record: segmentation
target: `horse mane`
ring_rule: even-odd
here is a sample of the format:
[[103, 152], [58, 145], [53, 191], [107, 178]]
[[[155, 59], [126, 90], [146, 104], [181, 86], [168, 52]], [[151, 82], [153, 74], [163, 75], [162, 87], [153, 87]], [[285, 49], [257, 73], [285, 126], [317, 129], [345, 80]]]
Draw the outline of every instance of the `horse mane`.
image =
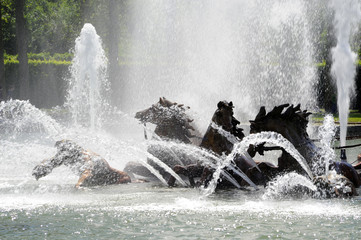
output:
[[[318, 150], [317, 146], [313, 142], [309, 137], [307, 131], [308, 117], [311, 113], [306, 110], [301, 110], [300, 104], [294, 107], [293, 105], [285, 104], [274, 107], [273, 110], [267, 113], [264, 106], [261, 107], [254, 121], [250, 121], [251, 125], [251, 133], [254, 133], [264, 131], [273, 131], [278, 133], [291, 142], [305, 159], [310, 167], [314, 172], [320, 169]], [[278, 165], [280, 169], [287, 169], [287, 171], [302, 171], [299, 165], [294, 161], [289, 161], [294, 158], [283, 152], [281, 156], [278, 160]]]
[[[261, 107], [259, 112], [256, 117], [254, 121], [250, 121], [252, 127], [253, 126], [257, 125], [257, 123], [265, 121], [269, 119], [277, 119], [281, 120], [298, 125], [297, 127], [298, 127], [303, 130], [306, 131], [308, 122], [308, 116], [312, 114], [306, 110], [301, 111], [300, 104], [296, 106], [291, 105], [287, 104], [282, 104], [284, 105], [275, 106], [271, 111], [267, 113], [264, 106]], [[284, 111], [285, 107], [287, 109]]]
[[189, 108], [181, 104], [176, 103], [169, 100], [164, 97], [160, 97], [159, 102], [153, 105], [149, 108], [143, 111], [136, 113], [135, 117], [143, 123], [152, 123], [156, 125], [155, 133], [162, 137], [172, 139], [177, 139], [187, 143], [191, 142], [189, 138], [194, 137], [190, 131], [196, 131], [190, 123], [194, 121], [188, 116], [186, 112]]

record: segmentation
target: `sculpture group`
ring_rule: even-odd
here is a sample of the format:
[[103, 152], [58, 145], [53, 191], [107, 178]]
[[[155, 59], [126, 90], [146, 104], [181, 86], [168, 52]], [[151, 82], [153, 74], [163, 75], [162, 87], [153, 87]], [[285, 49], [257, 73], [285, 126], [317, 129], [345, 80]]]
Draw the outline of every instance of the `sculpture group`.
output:
[[[149, 108], [136, 113], [135, 118], [145, 125], [150, 122], [156, 126], [148, 147], [149, 157], [146, 166], [137, 162], [129, 162], [122, 172], [109, 166], [105, 159], [96, 154], [86, 150], [69, 140], [62, 140], [55, 143], [58, 151], [55, 156], [42, 162], [34, 168], [33, 175], [38, 179], [50, 173], [52, 169], [61, 165], [65, 165], [76, 169], [80, 177], [75, 187], [83, 187], [127, 183], [136, 178], [150, 178], [154, 176], [147, 166], [148, 165], [153, 168], [168, 181], [169, 186], [176, 186], [176, 177], [155, 161], [156, 159], [167, 165], [193, 187], [204, 186], [208, 185], [218, 165], [214, 161], [222, 161], [228, 156], [232, 157], [231, 162], [221, 169], [222, 173], [216, 188], [236, 187], [240, 188], [248, 186], [265, 185], [276, 176], [290, 172], [295, 172], [303, 175], [307, 175], [304, 169], [284, 148], [266, 146], [262, 143], [257, 145], [249, 145], [247, 151], [243, 153], [232, 153], [236, 144], [242, 141], [245, 136], [243, 129], [238, 126], [240, 122], [234, 117], [232, 102], [223, 101], [219, 102], [204, 136], [200, 137], [192, 124], [192, 120], [187, 114], [188, 107], [170, 101], [161, 97], [160, 100]], [[301, 110], [300, 105], [296, 106], [286, 104], [274, 107], [272, 111], [267, 113], [265, 107], [261, 108], [255, 119], [250, 121], [250, 135], [262, 132], [274, 132], [280, 134], [291, 143], [305, 160], [312, 173], [317, 190], [323, 197], [348, 196], [357, 195], [356, 189], [361, 185], [360, 177], [352, 165], [344, 162], [330, 162], [330, 170], [335, 170], [336, 174], [329, 176], [325, 176], [325, 164], [321, 161], [320, 150], [310, 138], [307, 133], [307, 128], [309, 112]], [[198, 147], [204, 151], [209, 161], [203, 161], [158, 143], [163, 141]], [[271, 163], [254, 161], [253, 157], [266, 151], [276, 149], [282, 151], [277, 166]], [[311, 194], [315, 193], [307, 190]]]

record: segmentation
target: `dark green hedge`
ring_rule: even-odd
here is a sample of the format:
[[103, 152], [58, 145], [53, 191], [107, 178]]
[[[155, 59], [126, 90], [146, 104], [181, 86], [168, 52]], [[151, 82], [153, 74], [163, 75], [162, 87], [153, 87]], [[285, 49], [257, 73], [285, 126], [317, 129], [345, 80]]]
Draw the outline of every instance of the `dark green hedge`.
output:
[[[66, 91], [66, 80], [69, 74], [68, 72], [69, 64], [60, 64], [46, 63], [42, 62], [44, 63], [29, 64], [29, 72], [30, 94], [30, 102], [36, 106], [40, 108], [47, 108], [58, 105], [62, 105], [64, 102], [64, 98]], [[18, 72], [19, 64], [16, 62], [7, 62], [5, 65], [6, 88], [10, 97], [15, 98], [19, 98], [19, 91]]]

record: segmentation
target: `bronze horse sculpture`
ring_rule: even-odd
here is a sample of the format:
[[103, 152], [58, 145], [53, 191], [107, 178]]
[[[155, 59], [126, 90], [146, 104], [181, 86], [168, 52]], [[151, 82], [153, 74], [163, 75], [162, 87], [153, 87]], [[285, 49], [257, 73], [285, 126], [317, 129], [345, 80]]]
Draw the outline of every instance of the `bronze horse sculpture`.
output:
[[56, 141], [55, 147], [57, 147], [57, 152], [55, 156], [49, 159], [43, 161], [33, 169], [32, 175], [38, 180], [38, 179], [51, 173], [53, 169], [62, 165], [70, 167], [77, 172], [80, 177], [75, 188], [117, 184], [127, 183], [131, 182], [131, 180], [127, 173], [113, 168], [108, 164], [108, 162], [97, 154], [84, 149], [75, 143], [69, 140]]
[[[265, 107], [261, 107], [259, 112], [254, 121], [250, 121], [251, 125], [251, 133], [258, 133], [264, 131], [272, 131], [280, 134], [294, 145], [294, 146], [304, 158], [307, 162], [315, 176], [314, 182], [325, 187], [326, 183], [320, 183], [328, 180], [322, 177], [325, 173], [325, 164], [321, 161], [320, 150], [308, 136], [307, 131], [308, 117], [311, 113], [305, 110], [301, 112], [300, 105], [295, 106], [291, 105], [286, 104], [275, 107], [270, 113], [266, 113]], [[330, 163], [330, 170], [335, 169], [338, 174], [347, 178], [337, 177], [342, 181], [351, 186], [352, 190], [349, 194], [353, 195], [357, 194], [354, 188], [361, 185], [360, 179], [355, 169], [350, 164], [343, 162], [335, 162], [332, 160], [327, 159]], [[295, 171], [302, 174], [304, 173], [303, 169], [300, 166], [289, 154], [282, 150], [282, 154], [278, 160], [278, 168], [279, 172], [286, 172]]]
[[[213, 116], [211, 122], [201, 142], [200, 147], [209, 151], [220, 159], [232, 152], [234, 144], [242, 140], [244, 136], [243, 129], [236, 126], [240, 123], [234, 116], [233, 109], [234, 107], [232, 102], [221, 101], [217, 104], [217, 108]], [[222, 172], [227, 176], [216, 186], [221, 188], [235, 185], [235, 184], [240, 186], [244, 184], [244, 177], [239, 174], [241, 172], [245, 172], [249, 169], [255, 167], [256, 163], [244, 156], [237, 154], [233, 160], [232, 165], [226, 167]], [[185, 166], [176, 165], [173, 170], [178, 174], [188, 176], [191, 186], [200, 185], [207, 185], [214, 171], [214, 167], [206, 163], [198, 163]], [[264, 182], [264, 177], [262, 174], [251, 176], [252, 181], [257, 183]], [[175, 182], [175, 178], [171, 176], [168, 182], [169, 186], [174, 186]], [[199, 182], [196, 184], [194, 180], [196, 177], [200, 178]], [[232, 183], [230, 185], [230, 179]]]
[[[234, 143], [229, 138], [236, 138], [235, 133], [241, 138], [245, 137], [244, 136], [243, 131], [235, 126], [240, 123], [233, 115], [233, 102], [220, 101], [217, 105], [217, 109], [214, 114], [212, 118], [211, 123], [208, 128], [201, 142], [200, 147], [204, 148], [211, 151], [217, 155], [222, 155], [222, 153], [228, 155], [232, 151]], [[178, 174], [184, 175], [188, 177], [190, 182], [191, 186], [196, 186], [194, 179], [196, 177], [202, 177], [198, 184], [203, 184], [210, 175], [211, 173], [210, 168], [206, 167], [202, 164], [198, 162], [198, 163], [187, 165], [186, 166], [176, 165], [173, 170]], [[174, 186], [175, 182], [175, 178], [171, 176], [167, 185]], [[218, 133], [223, 130], [229, 134], [228, 139], [225, 134]], [[220, 128], [221, 130], [217, 129]]]
[[[261, 107], [260, 110], [255, 119], [250, 121], [250, 133], [258, 133], [264, 131], [272, 131], [280, 134], [294, 145], [294, 146], [306, 160], [308, 165], [312, 168], [313, 172], [317, 171], [320, 166], [316, 164], [320, 156], [318, 156], [319, 149], [309, 137], [307, 131], [307, 126], [308, 122], [307, 118], [311, 113], [300, 110], [300, 104], [295, 107], [284, 104], [285, 105], [275, 106], [273, 110], [268, 113], [266, 113], [265, 107]], [[278, 160], [278, 167], [280, 172], [286, 171], [291, 172], [289, 171], [303, 172], [303, 170], [299, 164], [287, 153], [283, 151], [281, 156]], [[284, 111], [287, 106], [288, 108]]]
[[[186, 110], [190, 108], [183, 105], [172, 102], [162, 96], [157, 103], [153, 104], [150, 108], [140, 111], [135, 114], [135, 118], [137, 119], [146, 126], [147, 123], [151, 123], [156, 125], [155, 130], [147, 150], [150, 154], [172, 168], [178, 164], [186, 165], [194, 163], [196, 161], [191, 158], [184, 156], [184, 154], [177, 152], [169, 147], [164, 147], [163, 145], [159, 145], [159, 140], [166, 141], [166, 142], [170, 141], [178, 143], [191, 144], [197, 137], [193, 134], [196, 132], [194, 127], [192, 125], [192, 119], [187, 115]], [[124, 170], [125, 171], [132, 175], [135, 174], [145, 177], [152, 177], [154, 176], [148, 169], [138, 162], [129, 162], [126, 166]], [[148, 158], [147, 163], [157, 170], [163, 177], [168, 178], [169, 174], [152, 159]], [[144, 137], [148, 138], [147, 133]]]

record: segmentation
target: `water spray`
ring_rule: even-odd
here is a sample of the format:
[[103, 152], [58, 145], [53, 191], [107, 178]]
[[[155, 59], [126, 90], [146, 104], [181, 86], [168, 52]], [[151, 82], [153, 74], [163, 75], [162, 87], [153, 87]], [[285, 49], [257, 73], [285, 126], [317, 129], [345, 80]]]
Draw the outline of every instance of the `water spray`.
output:
[[337, 45], [332, 50], [332, 57], [333, 61], [331, 71], [337, 83], [338, 100], [337, 100], [340, 122], [340, 138], [341, 146], [344, 146], [346, 142], [347, 128], [347, 124], [350, 102], [350, 97], [354, 90], [354, 79], [356, 72], [356, 66], [355, 62], [358, 55], [352, 51], [349, 43], [352, 32], [352, 27], [358, 23], [361, 19], [361, 15], [360, 6], [357, 0], [331, 0], [331, 6], [335, 12], [335, 27], [337, 34]]
[[107, 79], [107, 59], [104, 51], [102, 47], [102, 42], [93, 25], [86, 23], [82, 29], [80, 35], [75, 42], [74, 56], [70, 70], [71, 76], [68, 80], [69, 84], [65, 106], [69, 108], [73, 120], [75, 125], [83, 125], [88, 126], [93, 130], [101, 127], [103, 113], [109, 104], [106, 96], [108, 96], [107, 92], [109, 87], [109, 83]]

